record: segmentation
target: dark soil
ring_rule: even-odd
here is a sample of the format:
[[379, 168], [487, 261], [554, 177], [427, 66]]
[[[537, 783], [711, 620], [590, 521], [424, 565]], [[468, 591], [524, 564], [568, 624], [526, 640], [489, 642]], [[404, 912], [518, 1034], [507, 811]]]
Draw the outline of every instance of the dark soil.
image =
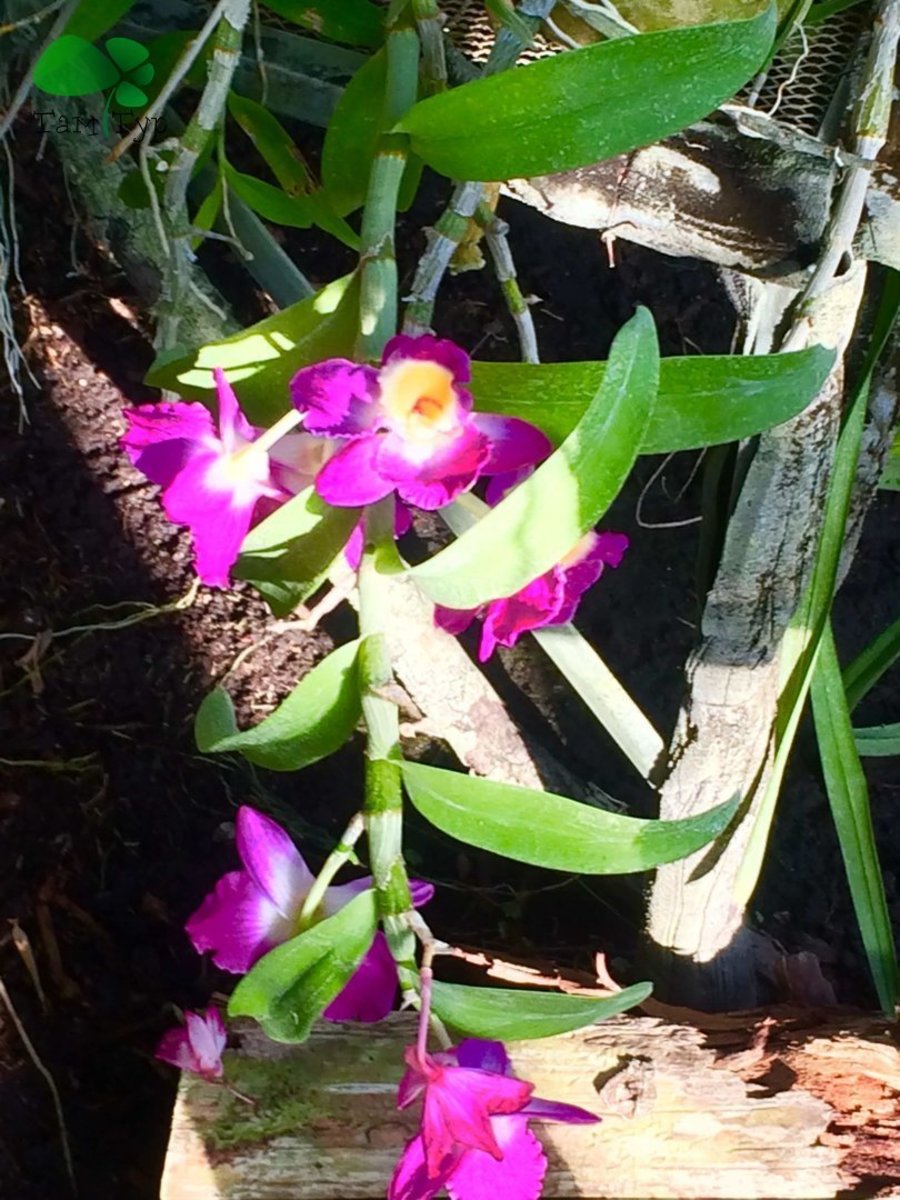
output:
[[[53, 161], [36, 163], [28, 143], [20, 143], [17, 172], [26, 295], [18, 306], [19, 334], [39, 384], [27, 396], [28, 424], [19, 429], [17, 400], [7, 388], [0, 417], [4, 567], [0, 583], [0, 614], [8, 639], [1, 642], [0, 972], [22, 1025], [59, 1090], [81, 1194], [97, 1200], [156, 1197], [176, 1078], [152, 1058], [153, 1045], [180, 1006], [199, 1006], [228, 981], [195, 955], [182, 931], [183, 921], [222, 872], [235, 866], [230, 829], [237, 804], [250, 801], [287, 823], [317, 863], [358, 803], [361, 772], [358, 745], [292, 779], [254, 771], [238, 761], [203, 758], [193, 746], [192, 721], [199, 700], [267, 630], [267, 610], [249, 588], [199, 592], [177, 612], [170, 609], [193, 585], [188, 538], [163, 517], [156, 491], [128, 463], [118, 444], [123, 406], [154, 397], [140, 382], [151, 355], [137, 299], [111, 262], [77, 236], [77, 271], [70, 262], [68, 205]], [[709, 272], [620, 244], [616, 271], [595, 236], [554, 226], [510, 204], [506, 209], [524, 290], [542, 298], [534, 312], [546, 359], [600, 358], [637, 301], [652, 307], [666, 354], [729, 349], [730, 313]], [[700, 496], [692, 456], [681, 456], [649, 486], [658, 463], [644, 460], [606, 523], [633, 537], [625, 563], [586, 599], [579, 623], [664, 732], [672, 726], [681, 690], [680, 668], [695, 636], [697, 527], [640, 528], [634, 508], [646, 485], [645, 521], [670, 524], [697, 515]], [[597, 949], [618, 955], [625, 973], [638, 925], [641, 892], [633, 882], [565, 881], [450, 845], [413, 820], [410, 835], [416, 870], [440, 884], [432, 924], [446, 938], [588, 969]], [[759, 924], [791, 950], [813, 945], [824, 959], [840, 1000], [872, 1004], [812, 742], [805, 735], [784, 800], [770, 865], [758, 898]], [[67, 1194], [60, 1135], [47, 1085], [0, 1005], [0, 1196], [5, 1200], [50, 1200]], [[510, 678], [495, 664], [491, 673], [524, 725], [636, 812], [649, 812], [647, 792], [558, 681], [513, 659]], [[847, 659], [896, 617], [900, 506], [890, 494], [878, 502], [836, 613], [842, 653]], [[260, 719], [351, 626], [342, 616], [323, 631], [268, 640], [231, 673], [228, 684], [243, 723]], [[487, 272], [451, 280], [438, 310], [438, 328], [485, 357], [516, 357], [515, 335]], [[887, 760], [869, 763], [873, 806], [897, 918], [898, 785]], [[342, 264], [331, 245], [291, 234], [300, 263], [319, 281], [339, 273]], [[897, 671], [865, 701], [861, 721], [897, 719]], [[433, 198], [409, 222], [413, 229], [434, 218]], [[515, 680], [523, 678], [543, 680], [537, 695], [525, 695]], [[407, 274], [422, 242], [409, 236]]]

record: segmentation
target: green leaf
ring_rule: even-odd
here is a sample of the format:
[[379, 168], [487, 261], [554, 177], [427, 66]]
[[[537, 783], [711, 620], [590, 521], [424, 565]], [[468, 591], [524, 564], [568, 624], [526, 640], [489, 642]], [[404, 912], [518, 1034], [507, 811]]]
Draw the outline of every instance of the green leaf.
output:
[[719, 836], [727, 827], [739, 805], [736, 799], [694, 817], [671, 821], [645, 820], [612, 813], [556, 795], [413, 763], [404, 762], [402, 768], [405, 788], [417, 810], [439, 830], [465, 843], [520, 861], [547, 868], [583, 874], [621, 874], [645, 871], [689, 855]]
[[557, 172], [603, 161], [655, 142], [704, 117], [739, 90], [764, 62], [776, 32], [777, 13], [774, 5], [748, 20], [677, 29], [610, 40], [469, 83], [418, 102], [395, 127], [410, 136], [413, 150], [432, 168], [453, 178], [500, 181]]
[[[194, 229], [205, 231], [211, 230], [217, 219], [222, 206], [223, 196], [222, 176], [217, 174], [212, 188], [198, 208], [191, 223]], [[192, 246], [195, 250], [203, 240], [203, 236], [199, 235], [192, 240]]]
[[354, 75], [344, 90], [327, 129], [322, 154], [322, 182], [337, 211], [345, 215], [361, 207], [365, 199], [369, 175], [383, 124], [383, 114], [386, 79], [386, 55], [382, 49], [371, 57]]
[[599, 998], [542, 991], [477, 987], [434, 982], [432, 1009], [446, 1024], [470, 1037], [511, 1041], [534, 1039], [558, 1035], [607, 1019], [642, 1003], [652, 992], [652, 983], [643, 982], [624, 989], [612, 996]]
[[358, 321], [359, 278], [355, 273], [341, 278], [315, 294], [232, 336], [191, 351], [157, 359], [146, 377], [148, 385], [170, 389], [189, 399], [198, 399], [213, 403], [215, 391], [212, 369], [219, 365], [235, 387], [244, 411], [253, 424], [269, 425], [290, 408], [289, 381], [299, 368], [326, 358], [351, 355]]
[[345, 546], [361, 514], [361, 509], [329, 507], [310, 486], [289, 501], [249, 533], [242, 546], [241, 553], [233, 569], [234, 576], [252, 583], [263, 595], [276, 616], [286, 616], [320, 587], [333, 563]]
[[251, 140], [284, 191], [291, 196], [303, 195], [311, 189], [313, 181], [302, 154], [288, 132], [270, 111], [255, 101], [230, 92], [228, 98], [228, 111]]
[[146, 64], [149, 57], [149, 52], [146, 47], [131, 38], [121, 37], [114, 37], [107, 40], [105, 44], [106, 51], [124, 75], [128, 75], [142, 64]]
[[828, 796], [839, 839], [856, 916], [872, 975], [883, 1011], [893, 1017], [898, 995], [898, 968], [883, 880], [877, 854], [866, 783], [857, 752], [832, 632], [830, 623], [823, 634], [811, 690], [813, 713]]
[[344, 987], [368, 951], [375, 934], [377, 917], [374, 891], [368, 890], [356, 896], [336, 913], [265, 955], [239, 982], [229, 1001], [228, 1012], [229, 1017], [248, 1016], [257, 1020], [268, 1037], [277, 1042], [296, 1043], [305, 1041], [315, 1021]]
[[856, 728], [852, 731], [857, 752], [861, 757], [884, 757], [900, 755], [900, 723], [886, 725]]
[[881, 677], [900, 657], [900, 618], [880, 635], [851, 663], [844, 669], [843, 678], [849, 708], [851, 712]]
[[[322, 156], [322, 177], [323, 187], [337, 213], [345, 215], [362, 207], [365, 202], [369, 176], [380, 136], [385, 129], [384, 114], [386, 79], [386, 54], [382, 49], [364, 63], [345, 88], [327, 128]], [[415, 196], [422, 170], [422, 161], [411, 155], [406, 165], [400, 187], [398, 211], [406, 211]]]
[[900, 441], [896, 437], [890, 448], [883, 472], [878, 485], [880, 489], [887, 490], [900, 491]]
[[84, 96], [103, 90], [116, 84], [120, 77], [117, 68], [103, 52], [82, 37], [71, 35], [63, 35], [47, 47], [35, 64], [34, 83], [48, 94], [64, 96]]
[[[779, 424], [798, 414], [820, 390], [834, 361], [834, 352], [818, 346], [806, 350], [766, 356], [693, 356], [665, 358], [660, 361], [659, 391], [641, 447], [641, 454], [661, 454], [744, 439]], [[603, 379], [606, 363], [586, 362], [542, 364], [472, 362], [472, 385], [477, 409], [521, 417], [539, 426], [557, 445], [574, 428]]]
[[384, 22], [383, 13], [367, 0], [266, 0], [266, 7], [283, 17], [328, 39], [356, 46], [375, 46], [382, 40], [384, 33]]
[[203, 753], [239, 752], [254, 764], [275, 771], [297, 771], [331, 754], [341, 747], [353, 731], [360, 717], [360, 703], [356, 664], [359, 642], [355, 641], [332, 652], [307, 675], [272, 713], [256, 726], [244, 731], [237, 731], [232, 704], [223, 688], [217, 688], [204, 699], [195, 718], [195, 736], [198, 748]]
[[81, 0], [63, 28], [63, 35], [76, 35], [90, 42], [94, 42], [122, 19], [134, 5], [135, 0]]
[[307, 228], [314, 224], [326, 230], [352, 249], [359, 249], [359, 236], [345, 221], [330, 210], [327, 197], [321, 193], [311, 193], [304, 195], [289, 195], [281, 189], [250, 175], [239, 172], [226, 163], [224, 169], [227, 184], [251, 209], [265, 219], [288, 227]]
[[599, 388], [578, 424], [562, 445], [523, 483], [518, 486], [473, 528], [444, 550], [411, 571], [411, 575], [433, 601], [457, 609], [472, 609], [494, 598], [510, 596], [563, 559], [602, 516], [625, 481], [642, 443], [658, 383], [658, 350], [652, 318], [646, 309], [640, 309], [617, 335]]

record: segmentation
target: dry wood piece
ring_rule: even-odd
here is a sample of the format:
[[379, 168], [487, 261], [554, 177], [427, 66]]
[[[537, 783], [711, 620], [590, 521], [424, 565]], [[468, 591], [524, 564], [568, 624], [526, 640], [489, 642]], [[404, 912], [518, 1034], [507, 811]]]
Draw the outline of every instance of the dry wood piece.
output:
[[[886, 1020], [850, 1014], [785, 1011], [697, 1017], [699, 1026], [658, 1005], [668, 1018], [619, 1018], [573, 1034], [509, 1047], [517, 1074], [534, 1082], [537, 1094], [585, 1106], [604, 1118], [598, 1126], [537, 1126], [551, 1161], [544, 1196], [626, 1200], [722, 1200], [900, 1196], [900, 1057], [895, 1032]], [[178, 1096], [161, 1193], [162, 1200], [371, 1200], [380, 1199], [415, 1117], [395, 1110], [395, 1091], [402, 1067], [401, 1049], [413, 1039], [415, 1019], [400, 1013], [377, 1027], [321, 1025], [303, 1047], [270, 1044], [255, 1028], [239, 1027], [239, 1047], [225, 1057], [229, 1088], [184, 1077]]]

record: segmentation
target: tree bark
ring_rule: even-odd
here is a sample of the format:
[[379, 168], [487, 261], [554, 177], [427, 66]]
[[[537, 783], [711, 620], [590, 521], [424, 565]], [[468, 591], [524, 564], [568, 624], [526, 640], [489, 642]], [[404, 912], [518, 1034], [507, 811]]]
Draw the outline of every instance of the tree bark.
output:
[[[509, 1047], [517, 1075], [535, 1082], [537, 1095], [582, 1105], [603, 1118], [597, 1126], [535, 1125], [550, 1160], [544, 1196], [631, 1200], [736, 1200], [900, 1195], [900, 1053], [888, 1021], [851, 1013], [786, 1010], [685, 1020], [684, 1011], [656, 1008], [671, 1019], [622, 1017], [572, 1034]], [[376, 1027], [319, 1025], [305, 1046], [287, 1047], [270, 1043], [254, 1028], [239, 1026], [237, 1049], [226, 1053], [226, 1080], [243, 1098], [221, 1086], [185, 1076], [178, 1096], [160, 1196], [167, 1200], [381, 1200], [404, 1141], [415, 1129], [416, 1113], [398, 1113], [394, 1105], [404, 1046], [414, 1040], [414, 1017], [399, 1013]]]

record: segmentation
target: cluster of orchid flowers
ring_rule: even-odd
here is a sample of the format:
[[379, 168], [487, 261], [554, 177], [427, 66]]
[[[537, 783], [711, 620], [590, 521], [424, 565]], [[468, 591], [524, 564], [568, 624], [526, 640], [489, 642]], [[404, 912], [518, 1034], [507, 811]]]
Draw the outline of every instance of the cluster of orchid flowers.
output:
[[[337, 507], [362, 507], [394, 494], [398, 501], [395, 534], [406, 533], [412, 521], [407, 507], [440, 510], [483, 478], [489, 480], [486, 498], [493, 505], [549, 454], [552, 446], [542, 431], [522, 419], [472, 411], [469, 356], [451, 340], [397, 335], [387, 343], [380, 368], [336, 358], [301, 369], [290, 382], [291, 410], [268, 431], [248, 422], [223, 371], [216, 369], [217, 418], [202, 403], [161, 403], [128, 410], [124, 445], [133, 463], [160, 487], [167, 516], [191, 529], [199, 578], [206, 584], [225, 588], [249, 529], [311, 483], [322, 500]], [[511, 647], [525, 631], [570, 621], [581, 597], [608, 566], [618, 567], [629, 541], [623, 534], [589, 532], [560, 563], [509, 597], [494, 599], [477, 611], [435, 608], [436, 623], [454, 634], [462, 633], [477, 616], [483, 621], [479, 658], [485, 662], [497, 644]], [[358, 528], [344, 549], [352, 565], [358, 565], [362, 539]]]
[[[244, 415], [223, 370], [214, 371], [218, 405], [215, 418], [203, 404], [174, 402], [129, 409], [124, 445], [133, 463], [160, 487], [167, 516], [191, 530], [199, 579], [210, 586], [226, 587], [249, 529], [310, 485], [331, 506], [358, 508], [395, 496], [395, 536], [401, 536], [412, 525], [411, 509], [438, 510], [485, 478], [487, 503], [496, 504], [552, 451], [542, 431], [521, 419], [473, 412], [469, 357], [454, 343], [432, 337], [397, 336], [387, 344], [380, 368], [335, 358], [300, 370], [290, 382], [291, 410], [268, 430], [254, 427]], [[513, 1077], [503, 1044], [470, 1038], [440, 1053], [427, 1053], [431, 971], [422, 971], [419, 1039], [406, 1053], [408, 1069], [397, 1092], [400, 1109], [422, 1099], [420, 1131], [406, 1145], [389, 1187], [389, 1200], [429, 1200], [444, 1188], [454, 1200], [537, 1200], [547, 1166], [543, 1148], [528, 1127], [530, 1119], [588, 1123], [599, 1119], [582, 1109], [532, 1097], [533, 1085]], [[316, 879], [286, 832], [271, 819], [245, 806], [237, 814], [236, 842], [243, 869], [227, 873], [188, 920], [185, 928], [196, 949], [225, 971], [243, 975], [269, 951], [336, 912], [373, 884], [370, 876], [325, 889], [318, 902], [310, 896]], [[453, 634], [461, 633], [477, 616], [483, 621], [479, 657], [487, 660], [497, 644], [512, 646], [525, 631], [571, 620], [581, 596], [609, 566], [618, 566], [628, 543], [623, 534], [589, 532], [563, 561], [511, 596], [493, 600], [474, 612], [436, 607], [435, 622]], [[330, 1021], [378, 1022], [394, 1008], [399, 990], [397, 970], [384, 933], [379, 931], [354, 974], [322, 1015]], [[160, 1059], [210, 1080], [222, 1079], [227, 1032], [217, 1008], [185, 1014], [184, 1026], [166, 1032], [155, 1051]], [[357, 526], [343, 551], [354, 568], [362, 555], [362, 528]], [[413, 904], [418, 908], [432, 898], [432, 885], [412, 880]]]
[[[454, 1048], [432, 1054], [426, 1050], [431, 974], [423, 972], [419, 1041], [406, 1050], [407, 1070], [398, 1087], [397, 1107], [403, 1109], [422, 1099], [420, 1130], [407, 1142], [388, 1188], [388, 1200], [430, 1200], [445, 1188], [454, 1200], [491, 1200], [498, 1195], [514, 1200], [537, 1200], [547, 1165], [543, 1148], [528, 1126], [530, 1120], [591, 1124], [600, 1118], [579, 1107], [532, 1097], [533, 1084], [514, 1078], [503, 1043], [467, 1038]], [[225, 874], [186, 924], [186, 931], [198, 952], [211, 952], [214, 964], [231, 973], [243, 974], [269, 950], [296, 935], [306, 898], [315, 878], [287, 833], [274, 821], [246, 805], [238, 811], [236, 841], [243, 869]], [[378, 1022], [394, 1008], [399, 980], [384, 934], [380, 931], [354, 974], [323, 1015], [327, 1020]], [[222, 1056], [227, 1040], [226, 1028], [216, 1007], [186, 1014], [184, 1026], [164, 1033], [155, 1053], [159, 1059], [211, 1081], [221, 1080], [225, 1073]], [[313, 920], [326, 918], [373, 884], [369, 876], [327, 888]], [[410, 887], [416, 908], [428, 902], [433, 892], [431, 885], [413, 880]]]

